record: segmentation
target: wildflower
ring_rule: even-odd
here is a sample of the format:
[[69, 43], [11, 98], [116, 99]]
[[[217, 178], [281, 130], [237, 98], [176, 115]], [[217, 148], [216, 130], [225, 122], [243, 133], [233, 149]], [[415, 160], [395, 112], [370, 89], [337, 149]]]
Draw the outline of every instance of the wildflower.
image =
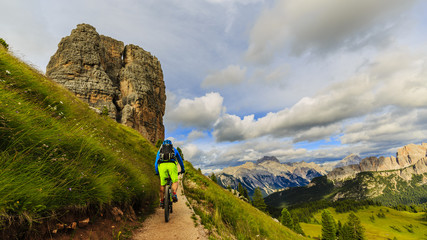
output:
[[60, 100], [60, 104], [63, 104], [62, 100], [61, 102]]
[[6, 74], [9, 75], [12, 73], [8, 70], [6, 70]]
[[20, 101], [19, 103], [18, 101], [18, 105], [21, 105]]
[[72, 191], [72, 188], [68, 188], [69, 191]]

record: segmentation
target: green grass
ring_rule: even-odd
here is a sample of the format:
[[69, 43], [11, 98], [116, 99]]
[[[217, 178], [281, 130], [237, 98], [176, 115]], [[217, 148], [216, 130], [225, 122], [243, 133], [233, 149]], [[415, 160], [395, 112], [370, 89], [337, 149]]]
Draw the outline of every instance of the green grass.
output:
[[[367, 209], [356, 211], [356, 215], [360, 218], [362, 224], [365, 229], [365, 233], [366, 239], [392, 239], [395, 237], [400, 240], [407, 239], [427, 239], [427, 222], [422, 220], [423, 213], [412, 213], [405, 211], [399, 211], [383, 206], [369, 206]], [[316, 237], [321, 235], [321, 211], [314, 216], [319, 223], [320, 224], [313, 224], [301, 223], [301, 227], [302, 227], [307, 236]], [[336, 221], [340, 220], [342, 224], [346, 222], [349, 213], [336, 213], [333, 208], [328, 208]], [[385, 218], [378, 217], [378, 213], [384, 213]]]
[[8, 53], [4, 48], [0, 46], [0, 221], [0, 230], [16, 221], [23, 220], [29, 223], [42, 221], [54, 212], [72, 208], [79, 209], [95, 208], [100, 209], [113, 205], [122, 206], [131, 205], [137, 209], [155, 202], [158, 194], [158, 179], [154, 174], [153, 164], [156, 149], [136, 131], [97, 114], [72, 94]]
[[267, 239], [271, 240], [278, 239], [306, 239], [302, 236], [298, 235], [289, 229], [277, 222], [267, 215], [246, 202], [239, 199], [232, 194], [215, 183], [195, 169], [189, 162], [185, 162], [185, 166], [186, 172], [184, 182], [184, 186], [186, 195], [196, 212], [200, 217], [203, 225], [211, 232], [210, 239]]

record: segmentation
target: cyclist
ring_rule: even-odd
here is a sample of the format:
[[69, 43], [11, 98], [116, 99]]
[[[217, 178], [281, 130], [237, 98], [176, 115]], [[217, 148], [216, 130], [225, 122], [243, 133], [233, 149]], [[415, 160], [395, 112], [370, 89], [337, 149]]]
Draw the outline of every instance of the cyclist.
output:
[[182, 158], [177, 150], [173, 146], [171, 140], [164, 140], [157, 154], [155, 163], [155, 167], [156, 175], [160, 175], [160, 207], [164, 208], [164, 194], [165, 186], [167, 182], [166, 178], [170, 176], [172, 183], [173, 199], [174, 203], [178, 201], [176, 192], [178, 188], [178, 174], [177, 161], [180, 165], [181, 169], [181, 173], [185, 173], [184, 165]]

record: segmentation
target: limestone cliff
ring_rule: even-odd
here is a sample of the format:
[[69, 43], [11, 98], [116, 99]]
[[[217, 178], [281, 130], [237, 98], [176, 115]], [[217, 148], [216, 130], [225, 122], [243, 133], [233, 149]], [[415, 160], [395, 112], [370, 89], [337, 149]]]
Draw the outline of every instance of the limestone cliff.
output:
[[120, 41], [98, 34], [95, 28], [87, 24], [79, 24], [76, 29], [72, 30], [71, 35], [63, 38], [58, 45], [58, 50], [51, 58], [46, 70], [47, 76], [61, 84], [74, 93], [81, 99], [89, 104], [92, 108], [100, 113], [103, 111], [118, 122], [124, 124], [137, 130], [152, 143], [164, 138], [163, 116], [165, 112], [166, 95], [162, 69], [159, 60], [140, 47], [133, 45], [125, 45]]
[[358, 164], [335, 168], [335, 169], [327, 174], [328, 179], [335, 181], [337, 180], [339, 181], [355, 177], [357, 173], [370, 171], [373, 172], [397, 170], [401, 170], [399, 175], [406, 180], [408, 177], [408, 172], [418, 174], [426, 172], [424, 169], [427, 169], [424, 165], [427, 154], [427, 143], [423, 143], [420, 145], [410, 144], [398, 149], [396, 157], [392, 156], [388, 157], [368, 157], [364, 159]]

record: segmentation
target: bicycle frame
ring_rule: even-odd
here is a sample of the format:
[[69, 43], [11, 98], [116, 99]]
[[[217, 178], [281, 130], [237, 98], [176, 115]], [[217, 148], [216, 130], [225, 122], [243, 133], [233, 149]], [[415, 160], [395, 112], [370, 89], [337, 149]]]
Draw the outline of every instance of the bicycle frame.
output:
[[[165, 179], [167, 180], [167, 184], [165, 185], [164, 200], [165, 218], [165, 222], [169, 222], [169, 217], [170, 213], [173, 213], [173, 198], [172, 185], [172, 181], [170, 176], [168, 172], [168, 177]], [[179, 175], [182, 173], [180, 172], [177, 174]]]

